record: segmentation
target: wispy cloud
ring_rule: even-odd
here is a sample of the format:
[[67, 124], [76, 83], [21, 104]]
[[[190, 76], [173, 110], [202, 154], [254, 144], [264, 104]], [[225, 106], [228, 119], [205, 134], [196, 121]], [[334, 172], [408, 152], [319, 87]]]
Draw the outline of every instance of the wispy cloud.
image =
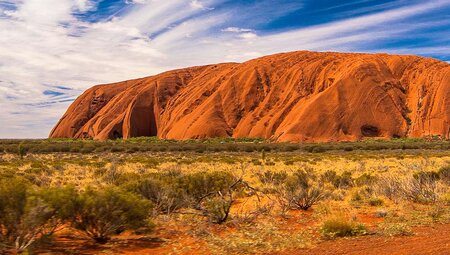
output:
[[[174, 68], [227, 61], [243, 61], [262, 55], [291, 50], [380, 51], [395, 53], [411, 53], [450, 58], [449, 43], [449, 23], [443, 18], [442, 9], [450, 9], [450, 2], [446, 0], [401, 2], [397, 5], [372, 7], [370, 14], [352, 16], [312, 26], [275, 30], [261, 28], [289, 14], [309, 7], [309, 1], [276, 1], [176, 0], [130, 0], [106, 4], [107, 1], [87, 0], [0, 0], [0, 106], [3, 110], [0, 114], [0, 137], [45, 137], [73, 99], [92, 85], [146, 76]], [[389, 45], [393, 42], [412, 42], [423, 37], [423, 44]], [[353, 7], [371, 1], [354, 1]], [[368, 13], [370, 7], [361, 7], [360, 13]], [[329, 7], [336, 10], [346, 6]]]

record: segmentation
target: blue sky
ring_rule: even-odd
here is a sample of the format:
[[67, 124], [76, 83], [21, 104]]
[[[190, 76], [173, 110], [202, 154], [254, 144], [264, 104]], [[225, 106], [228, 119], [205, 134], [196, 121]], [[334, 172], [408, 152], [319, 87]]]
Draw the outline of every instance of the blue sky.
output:
[[229, 61], [240, 62], [272, 53], [300, 50], [356, 52], [385, 52], [395, 54], [413, 54], [450, 61], [450, 0], [394, 0], [386, 1], [364, 0], [337, 1], [321, 0], [301, 0], [297, 1], [275, 0], [109, 0], [0, 0], [0, 109], [0, 138], [45, 138], [73, 100], [85, 90], [93, 85], [147, 76], [175, 68]]

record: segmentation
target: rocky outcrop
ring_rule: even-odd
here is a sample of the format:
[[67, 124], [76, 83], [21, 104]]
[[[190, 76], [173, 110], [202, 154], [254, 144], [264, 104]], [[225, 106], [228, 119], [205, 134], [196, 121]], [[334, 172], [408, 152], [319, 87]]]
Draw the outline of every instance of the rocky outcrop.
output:
[[50, 137], [64, 137], [106, 139], [151, 136], [172, 139], [184, 139], [214, 137], [258, 137], [269, 138], [275, 141], [332, 141], [355, 140], [367, 137], [421, 137], [437, 135], [448, 139], [450, 135], [450, 64], [438, 60], [413, 56], [379, 54], [323, 53], [301, 51], [268, 56], [242, 63], [229, 63], [180, 69], [145, 78], [93, 87], [82, 94], [70, 107], [52, 131]]

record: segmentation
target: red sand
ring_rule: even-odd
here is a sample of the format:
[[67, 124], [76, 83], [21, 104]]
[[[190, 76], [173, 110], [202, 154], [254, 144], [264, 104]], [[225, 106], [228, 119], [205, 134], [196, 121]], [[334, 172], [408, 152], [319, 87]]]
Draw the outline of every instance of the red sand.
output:
[[331, 240], [320, 243], [317, 247], [308, 250], [292, 251], [278, 254], [303, 255], [385, 255], [446, 255], [450, 254], [450, 225], [446, 224], [433, 227], [424, 227], [416, 228], [413, 236], [392, 237], [370, 236], [346, 239]]

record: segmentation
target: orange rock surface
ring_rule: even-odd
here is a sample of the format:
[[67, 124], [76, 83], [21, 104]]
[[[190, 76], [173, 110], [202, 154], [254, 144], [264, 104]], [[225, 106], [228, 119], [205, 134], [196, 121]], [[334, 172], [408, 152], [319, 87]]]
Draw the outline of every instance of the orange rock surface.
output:
[[275, 141], [333, 141], [356, 140], [366, 137], [422, 137], [438, 135], [449, 139], [450, 134], [450, 64], [435, 59], [401, 55], [341, 53], [322, 53], [301, 51], [268, 56], [242, 63], [228, 63], [175, 70], [144, 78], [111, 84], [94, 86], [82, 94], [69, 108], [50, 134], [53, 139], [63, 137], [105, 139], [150, 136], [171, 139], [185, 139], [215, 137], [258, 137], [269, 138]]

